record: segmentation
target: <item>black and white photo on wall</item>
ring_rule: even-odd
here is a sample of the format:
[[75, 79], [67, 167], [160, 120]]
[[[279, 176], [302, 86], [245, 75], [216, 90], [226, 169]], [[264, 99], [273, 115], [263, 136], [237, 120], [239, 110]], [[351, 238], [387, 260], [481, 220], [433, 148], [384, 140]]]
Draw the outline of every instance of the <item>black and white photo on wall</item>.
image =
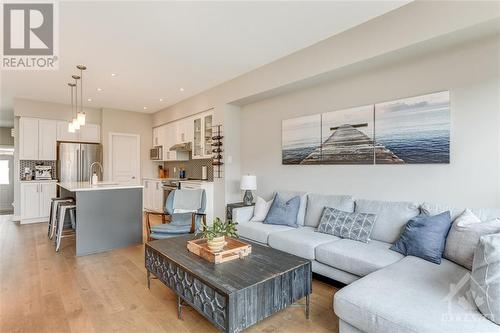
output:
[[446, 164], [450, 163], [450, 95], [448, 90], [434, 93], [324, 113], [284, 120], [282, 124], [282, 164]]

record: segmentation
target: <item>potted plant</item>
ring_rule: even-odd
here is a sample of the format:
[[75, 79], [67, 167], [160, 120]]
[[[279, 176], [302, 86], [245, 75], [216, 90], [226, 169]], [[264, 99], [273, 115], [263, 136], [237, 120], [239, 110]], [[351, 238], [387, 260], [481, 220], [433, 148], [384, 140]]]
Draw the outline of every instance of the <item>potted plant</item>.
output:
[[229, 221], [223, 222], [220, 218], [216, 217], [213, 222], [212, 225], [202, 224], [202, 231], [199, 233], [202, 237], [207, 239], [207, 245], [212, 252], [218, 252], [222, 250], [226, 244], [225, 237], [231, 237], [238, 238], [236, 226], [237, 223], [232, 223]]

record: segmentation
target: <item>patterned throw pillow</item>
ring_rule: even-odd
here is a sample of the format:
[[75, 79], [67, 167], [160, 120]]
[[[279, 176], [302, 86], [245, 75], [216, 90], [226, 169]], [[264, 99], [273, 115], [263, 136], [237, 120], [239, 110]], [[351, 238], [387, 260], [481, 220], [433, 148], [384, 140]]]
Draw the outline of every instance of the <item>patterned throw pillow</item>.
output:
[[347, 212], [336, 209], [335, 208], [325, 207], [323, 211], [317, 231], [323, 233], [330, 234], [339, 237], [368, 243], [370, 239], [370, 235], [373, 229], [376, 219], [376, 215], [374, 214], [351, 212]]

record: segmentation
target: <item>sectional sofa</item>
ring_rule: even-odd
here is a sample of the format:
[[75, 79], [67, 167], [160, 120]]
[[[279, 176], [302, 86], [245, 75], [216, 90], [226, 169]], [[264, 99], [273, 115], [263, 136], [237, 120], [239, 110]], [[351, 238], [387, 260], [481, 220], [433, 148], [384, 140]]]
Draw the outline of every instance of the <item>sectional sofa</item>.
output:
[[[439, 265], [411, 256], [406, 257], [388, 248], [398, 239], [407, 221], [422, 211], [433, 215], [449, 210], [454, 220], [464, 210], [426, 203], [380, 201], [357, 199], [343, 195], [326, 195], [301, 192], [279, 191], [280, 195], [287, 200], [298, 195], [302, 198], [298, 218], [299, 228], [268, 224], [252, 221], [253, 207], [233, 209], [233, 220], [239, 223], [238, 232], [241, 237], [311, 260], [313, 272], [341, 282], [348, 285], [335, 293], [333, 308], [340, 320], [340, 333], [363, 332], [454, 332], [500, 332], [500, 327], [483, 316], [468, 295], [470, 270], [446, 259]], [[369, 242], [365, 243], [341, 238], [315, 231], [325, 206], [352, 212], [374, 213], [378, 216]], [[500, 217], [500, 209], [471, 209], [483, 221]]]

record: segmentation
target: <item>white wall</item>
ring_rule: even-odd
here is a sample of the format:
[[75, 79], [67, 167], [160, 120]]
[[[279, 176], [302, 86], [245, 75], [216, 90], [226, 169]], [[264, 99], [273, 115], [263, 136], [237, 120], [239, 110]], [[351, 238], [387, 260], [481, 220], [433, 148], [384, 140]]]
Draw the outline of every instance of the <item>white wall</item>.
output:
[[155, 168], [160, 164], [152, 162], [149, 158], [149, 150], [152, 146], [152, 115], [150, 114], [124, 111], [120, 110], [106, 109], [102, 109], [101, 138], [102, 138], [103, 152], [104, 179], [108, 180], [110, 176], [109, 163], [109, 132], [120, 133], [136, 134], [140, 136], [140, 159], [141, 177], [152, 177], [155, 173]]
[[[325, 76], [335, 77], [349, 67], [358, 65], [378, 58], [391, 59], [398, 53], [403, 52], [420, 54], [431, 48], [440, 47], [441, 42], [453, 41], [469, 34], [474, 34], [488, 26], [498, 26], [500, 14], [500, 3], [469, 1], [458, 2], [440, 1], [416, 1], [323, 41], [247, 73], [187, 99], [158, 112], [153, 115], [153, 127], [214, 107], [215, 117], [215, 124], [223, 124], [226, 132], [225, 142], [231, 142], [230, 147], [225, 147], [224, 178], [215, 182], [215, 213], [222, 217], [226, 203], [241, 198], [241, 193], [236, 185], [236, 175], [249, 171], [245, 164], [247, 160], [238, 160], [239, 148], [237, 131], [231, 130], [240, 126], [239, 115], [227, 116], [228, 111], [239, 113], [239, 108], [231, 104], [242, 105], [301, 87], [306, 87], [323, 80]], [[245, 119], [241, 118], [242, 127], [246, 128]], [[343, 100], [340, 96], [335, 102], [341, 104]], [[271, 177], [271, 171], [267, 171], [267, 177]], [[278, 115], [269, 115], [271, 120]], [[260, 159], [251, 163], [260, 163]], [[335, 105], [328, 103], [329, 108]]]
[[[500, 207], [500, 37], [496, 35], [442, 51], [417, 57], [315, 87], [249, 104], [241, 109], [241, 159], [242, 171], [258, 175], [258, 193], [269, 197], [275, 189], [294, 189], [322, 193], [351, 194], [357, 197], [376, 199], [429, 201], [447, 203], [459, 206]], [[387, 166], [337, 165], [306, 166], [281, 164], [281, 120], [298, 116], [314, 114], [432, 92], [450, 89], [452, 126], [451, 131], [451, 163], [447, 165], [395, 165]]]

